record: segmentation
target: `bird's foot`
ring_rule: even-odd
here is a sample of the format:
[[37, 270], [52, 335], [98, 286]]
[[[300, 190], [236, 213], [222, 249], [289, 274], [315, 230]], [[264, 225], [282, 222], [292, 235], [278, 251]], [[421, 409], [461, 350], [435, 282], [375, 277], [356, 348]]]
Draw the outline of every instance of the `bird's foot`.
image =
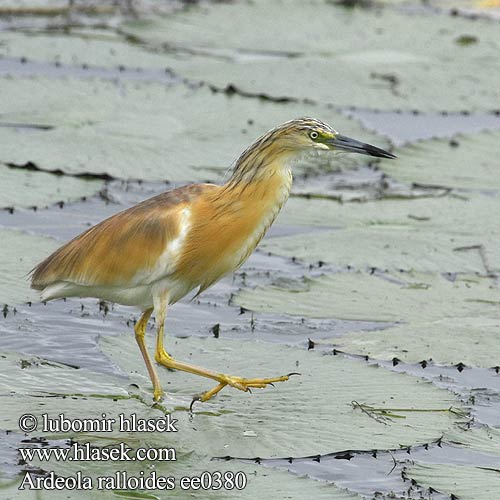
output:
[[268, 385], [271, 385], [277, 382], [283, 382], [289, 380], [290, 375], [300, 375], [297, 373], [291, 373], [286, 375], [272, 378], [244, 378], [236, 376], [221, 375], [220, 384], [229, 385], [235, 388], [246, 392], [253, 388], [264, 388]]
[[301, 375], [295, 372], [282, 376], [270, 378], [243, 378], [241, 377], [222, 374], [218, 377], [219, 383], [216, 387], [194, 398], [191, 404], [191, 410], [195, 401], [205, 402], [213, 397], [225, 387], [228, 385], [245, 392], [251, 392], [251, 389], [256, 388], [265, 388], [269, 385], [274, 385], [274, 383], [287, 381], [293, 375]]
[[236, 376], [232, 376], [210, 370], [173, 359], [163, 348], [158, 348], [155, 355], [155, 360], [160, 364], [168, 369], [179, 370], [212, 379], [218, 382], [217, 386], [210, 390], [193, 399], [191, 406], [197, 401], [205, 402], [213, 397], [225, 387], [228, 385], [245, 392], [249, 392], [254, 388], [264, 388], [275, 383], [287, 381], [293, 375], [301, 375], [298, 373], [291, 373], [282, 376], [270, 378], [245, 378]]

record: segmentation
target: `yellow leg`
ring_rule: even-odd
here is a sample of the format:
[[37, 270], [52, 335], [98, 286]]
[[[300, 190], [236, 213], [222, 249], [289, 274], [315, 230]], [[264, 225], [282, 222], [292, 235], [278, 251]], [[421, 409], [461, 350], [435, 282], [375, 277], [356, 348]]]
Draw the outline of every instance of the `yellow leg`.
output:
[[151, 308], [144, 311], [141, 317], [134, 327], [135, 333], [135, 337], [143, 357], [151, 380], [153, 384], [154, 401], [159, 401], [163, 394], [160, 381], [146, 347], [144, 338], [148, 321], [152, 313], [153, 309]]
[[164, 337], [164, 325], [166, 317], [167, 303], [167, 297], [159, 300], [155, 307], [157, 310], [157, 340], [156, 345], [155, 360], [160, 364], [168, 369], [179, 370], [212, 379], [218, 382], [217, 386], [194, 399], [193, 401], [208, 401], [227, 385], [246, 392], [253, 388], [263, 388], [276, 382], [280, 382], [287, 381], [290, 376], [299, 373], [291, 373], [286, 375], [270, 378], [244, 378], [220, 373], [194, 365], [178, 361], [168, 354], [163, 345]]

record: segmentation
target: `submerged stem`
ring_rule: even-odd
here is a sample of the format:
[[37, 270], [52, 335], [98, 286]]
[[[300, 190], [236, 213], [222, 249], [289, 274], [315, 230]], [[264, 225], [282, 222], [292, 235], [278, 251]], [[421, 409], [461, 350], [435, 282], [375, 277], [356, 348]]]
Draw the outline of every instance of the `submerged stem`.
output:
[[359, 403], [356, 401], [352, 401], [352, 405], [354, 409], [359, 409], [373, 418], [377, 419], [377, 417], [400, 418], [407, 418], [403, 415], [398, 415], [394, 412], [406, 413], [409, 412], [413, 413], [417, 412], [421, 413], [436, 412], [448, 412], [458, 416], [466, 416], [466, 412], [458, 408], [451, 406], [447, 408], [377, 408], [367, 404]]

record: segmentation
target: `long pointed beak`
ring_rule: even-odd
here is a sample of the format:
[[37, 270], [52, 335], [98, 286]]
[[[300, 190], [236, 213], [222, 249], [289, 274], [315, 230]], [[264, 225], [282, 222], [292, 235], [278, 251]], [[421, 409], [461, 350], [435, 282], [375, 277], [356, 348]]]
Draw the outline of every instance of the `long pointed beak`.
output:
[[334, 137], [325, 141], [325, 142], [332, 150], [336, 150], [359, 153], [376, 157], [394, 159], [396, 156], [384, 150], [366, 143], [363, 143], [354, 139], [339, 134]]

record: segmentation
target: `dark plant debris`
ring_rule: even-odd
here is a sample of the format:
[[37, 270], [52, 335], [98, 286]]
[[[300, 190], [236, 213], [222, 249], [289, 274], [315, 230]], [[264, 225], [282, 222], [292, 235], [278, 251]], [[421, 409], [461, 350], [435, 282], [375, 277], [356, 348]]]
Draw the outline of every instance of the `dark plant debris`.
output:
[[89, 180], [94, 179], [109, 181], [118, 179], [107, 173], [95, 173], [91, 172], [71, 173], [67, 173], [60, 169], [46, 169], [41, 167], [30, 161], [29, 161], [24, 164], [18, 164], [10, 162], [4, 164], [8, 167], [8, 168], [49, 173], [58, 176], [66, 176], [80, 178]]

